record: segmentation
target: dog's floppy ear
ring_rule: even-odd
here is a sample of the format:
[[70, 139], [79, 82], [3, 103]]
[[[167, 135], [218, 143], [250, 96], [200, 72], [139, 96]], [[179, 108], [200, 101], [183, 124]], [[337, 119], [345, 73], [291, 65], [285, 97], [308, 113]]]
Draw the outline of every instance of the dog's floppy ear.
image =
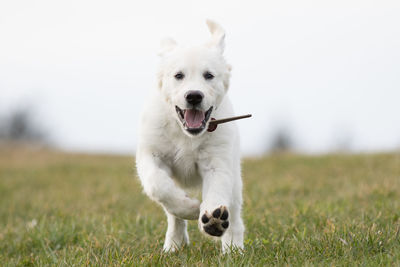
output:
[[211, 40], [208, 44], [211, 46], [213, 46], [217, 47], [220, 51], [222, 53], [223, 53], [225, 45], [224, 38], [225, 40], [225, 32], [223, 28], [220, 25], [213, 21], [209, 19], [207, 19], [206, 22], [210, 32], [211, 32], [212, 35]]
[[167, 54], [173, 50], [177, 47], [177, 45], [176, 41], [171, 38], [165, 38], [161, 40], [160, 45], [160, 49], [158, 53], [158, 55], [162, 57], [163, 56]]

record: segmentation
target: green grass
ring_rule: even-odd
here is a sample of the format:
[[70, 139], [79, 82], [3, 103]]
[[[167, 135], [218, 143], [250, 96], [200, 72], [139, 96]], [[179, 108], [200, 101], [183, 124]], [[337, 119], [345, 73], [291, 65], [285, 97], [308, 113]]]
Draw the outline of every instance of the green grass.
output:
[[199, 234], [196, 222], [191, 222], [189, 226], [191, 245], [172, 255], [161, 253], [166, 223], [162, 210], [141, 193], [141, 187], [135, 175], [133, 158], [127, 157], [67, 154], [47, 151], [8, 150], [0, 152], [0, 266], [85, 265], [114, 266], [124, 265], [195, 266], [225, 265], [230, 266], [253, 265], [257, 266], [274, 265], [333, 265], [337, 266], [360, 265], [370, 266], [385, 265], [400, 265], [400, 155], [338, 155], [315, 157], [285, 155], [256, 159], [244, 160], [244, 219], [246, 226], [245, 244], [247, 249], [241, 254], [221, 255], [219, 245]]

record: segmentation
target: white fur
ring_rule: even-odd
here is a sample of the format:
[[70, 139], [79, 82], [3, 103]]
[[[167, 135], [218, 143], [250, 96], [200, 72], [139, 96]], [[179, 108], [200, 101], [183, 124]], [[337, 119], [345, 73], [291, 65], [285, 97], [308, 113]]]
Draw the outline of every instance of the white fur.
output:
[[[222, 54], [224, 47], [224, 31], [219, 25], [211, 21], [207, 21], [212, 36], [210, 41], [203, 45], [196, 47], [185, 48], [179, 46], [171, 39], [163, 41], [160, 53], [161, 63], [158, 75], [158, 88], [148, 103], [141, 118], [137, 154], [137, 170], [145, 192], [149, 197], [160, 204], [164, 209], [168, 219], [168, 227], [164, 247], [164, 251], [175, 251], [180, 245], [188, 244], [189, 240], [186, 228], [186, 220], [198, 220], [200, 230], [207, 235], [203, 228], [201, 218], [203, 214], [210, 214], [219, 207], [224, 206], [229, 210], [229, 227], [221, 237], [223, 252], [228, 251], [229, 247], [243, 248], [243, 237], [244, 227], [241, 217], [242, 195], [242, 187], [238, 130], [234, 122], [219, 125], [217, 130], [213, 132], [204, 131], [198, 135], [190, 135], [183, 127], [175, 110], [175, 105], [182, 106], [186, 104], [184, 94], [190, 90], [200, 90], [205, 95], [201, 108], [205, 110], [212, 106], [214, 107], [211, 117], [218, 119], [234, 115], [230, 101], [226, 95], [229, 85], [230, 67], [225, 61]], [[202, 189], [202, 202], [194, 198], [189, 197], [184, 189], [197, 188]], [[211, 71], [216, 77], [211, 80], [205, 80], [203, 74], [205, 70]], [[185, 78], [180, 82], [173, 77], [177, 71], [185, 72]]]

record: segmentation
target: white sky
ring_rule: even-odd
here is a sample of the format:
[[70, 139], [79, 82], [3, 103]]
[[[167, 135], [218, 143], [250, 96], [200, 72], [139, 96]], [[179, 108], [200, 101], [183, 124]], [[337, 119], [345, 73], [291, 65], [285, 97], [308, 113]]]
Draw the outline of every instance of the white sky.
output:
[[104, 1], [9, 0], [0, 2], [0, 113], [7, 113], [16, 106], [32, 102], [42, 123], [49, 129], [55, 142], [64, 149], [77, 150], [132, 153], [135, 147], [138, 116], [146, 96], [154, 88], [158, 45], [161, 37], [172, 36], [179, 42], [188, 44], [203, 42], [209, 37], [205, 23], [207, 17], [219, 22], [226, 30], [226, 57], [233, 66], [230, 94], [238, 115], [252, 112], [253, 119], [239, 122], [243, 151], [247, 154], [264, 152], [269, 138], [277, 127], [284, 126], [291, 130], [299, 151], [310, 153], [323, 153], [333, 149], [348, 138], [353, 151], [380, 151], [400, 148], [400, 0], [354, 1], [281, 1]]

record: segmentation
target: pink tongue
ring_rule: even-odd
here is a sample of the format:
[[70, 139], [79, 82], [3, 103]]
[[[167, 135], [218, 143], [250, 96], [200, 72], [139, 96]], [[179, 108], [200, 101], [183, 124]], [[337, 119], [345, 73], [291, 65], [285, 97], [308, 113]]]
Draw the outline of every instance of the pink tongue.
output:
[[202, 126], [202, 123], [205, 118], [205, 116], [204, 112], [198, 110], [192, 109], [188, 109], [185, 111], [185, 115], [184, 115], [186, 123], [188, 128], [198, 128]]

